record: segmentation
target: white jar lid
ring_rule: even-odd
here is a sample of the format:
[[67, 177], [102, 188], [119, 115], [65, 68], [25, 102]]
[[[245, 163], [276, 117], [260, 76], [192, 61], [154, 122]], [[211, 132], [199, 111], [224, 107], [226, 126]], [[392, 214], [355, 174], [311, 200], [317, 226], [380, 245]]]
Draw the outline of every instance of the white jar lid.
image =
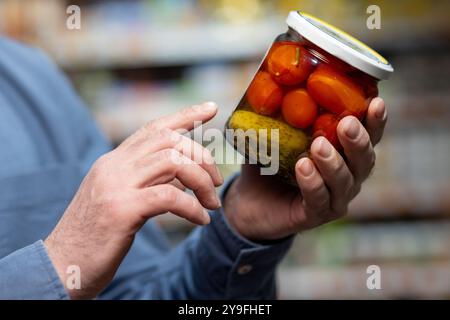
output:
[[288, 26], [295, 30], [303, 37], [334, 56], [342, 60], [356, 68], [380, 80], [388, 78], [393, 73], [394, 69], [388, 61], [378, 53], [360, 41], [341, 30], [315, 17], [303, 12], [291, 11], [288, 16], [286, 22]]

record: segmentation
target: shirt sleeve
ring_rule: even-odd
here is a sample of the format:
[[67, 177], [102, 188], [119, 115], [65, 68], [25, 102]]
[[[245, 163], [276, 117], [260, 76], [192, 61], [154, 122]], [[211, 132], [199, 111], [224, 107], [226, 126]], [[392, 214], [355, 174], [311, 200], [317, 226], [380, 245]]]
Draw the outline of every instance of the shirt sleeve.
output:
[[18, 250], [5, 257], [0, 260], [0, 300], [13, 300], [17, 299], [24, 300], [35, 299], [49, 300], [70, 299], [53, 266], [42, 241], [40, 240], [28, 246]]
[[[211, 213], [212, 222], [208, 226], [197, 227], [189, 237], [178, 246], [158, 259], [157, 267], [125, 280], [120, 284], [127, 286], [127, 290], [121, 289], [122, 295], [115, 295], [113, 290], [105, 292], [101, 298], [140, 299], [276, 299], [276, 289], [275, 272], [278, 265], [289, 249], [292, 243], [293, 237], [270, 244], [260, 244], [249, 241], [238, 234], [229, 224], [222, 208]], [[227, 192], [225, 187], [222, 196]]]

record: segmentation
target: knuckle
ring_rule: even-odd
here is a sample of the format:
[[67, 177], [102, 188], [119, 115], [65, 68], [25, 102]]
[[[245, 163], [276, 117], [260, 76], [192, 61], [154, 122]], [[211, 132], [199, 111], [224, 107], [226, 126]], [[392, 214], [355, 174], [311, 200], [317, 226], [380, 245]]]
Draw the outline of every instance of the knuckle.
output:
[[170, 129], [164, 128], [153, 128], [155, 129], [151, 129], [151, 131], [149, 135], [153, 141], [159, 144], [164, 144], [168, 141], [170, 140]]
[[318, 211], [323, 213], [324, 211], [329, 210], [329, 198], [324, 196], [317, 198], [314, 204]]
[[196, 175], [197, 187], [197, 191], [201, 191], [208, 192], [214, 188], [211, 179], [203, 170], [199, 170], [199, 172], [197, 176]]
[[163, 128], [157, 131], [158, 137], [158, 139], [168, 142], [173, 141], [173, 137], [174, 135], [173, 131], [168, 128]]
[[95, 161], [94, 166], [96, 168], [101, 168], [105, 166], [109, 161], [110, 156], [108, 153], [101, 156]]
[[169, 147], [171, 148], [176, 146], [176, 145], [179, 141], [181, 139], [178, 134], [174, 131], [168, 128], [161, 128], [152, 133], [152, 139], [162, 146]]
[[317, 195], [321, 194], [324, 186], [322, 182], [321, 181], [317, 181], [309, 184], [308, 189], [307, 191], [312, 194]]
[[344, 176], [344, 181], [343, 186], [344, 184], [344, 189], [345, 193], [343, 194], [347, 195], [351, 193], [355, 186], [355, 180], [352, 174], [350, 172]]
[[90, 172], [90, 176], [96, 178], [102, 174], [102, 173], [109, 164], [110, 160], [111, 161], [110, 157], [111, 157], [109, 153], [108, 153], [99, 157], [94, 163], [91, 168]]
[[188, 219], [192, 219], [195, 218], [202, 209], [202, 208], [198, 202], [193, 197], [190, 202], [190, 207], [188, 211]]
[[[290, 230], [295, 230], [299, 229], [299, 227], [307, 225], [309, 221], [305, 214], [300, 214], [297, 212], [290, 212], [290, 215], [288, 221], [287, 229]], [[249, 222], [245, 224], [250, 225], [255, 222], [253, 221], [249, 221]]]
[[156, 192], [156, 196], [159, 201], [163, 203], [168, 203], [175, 204], [178, 200], [178, 195], [175, 189], [177, 189], [176, 188], [169, 185], [165, 185], [163, 188], [162, 186], [157, 194]]
[[199, 176], [201, 184], [207, 187], [208, 188], [214, 189], [214, 185], [211, 177], [204, 169], [199, 166], [197, 166], [199, 169]]
[[158, 154], [156, 154], [148, 158], [140, 158], [132, 161], [131, 166], [132, 164], [132, 166], [131, 170], [138, 169], [146, 168], [153, 164], [160, 162], [157, 160], [161, 160]]
[[344, 186], [344, 197], [347, 199], [351, 199], [353, 194], [354, 194], [355, 190], [355, 188], [353, 184], [353, 181], [349, 179]]
[[326, 215], [326, 211], [318, 210], [314, 207], [310, 207], [306, 204], [306, 211], [309, 213], [291, 212], [290, 214], [289, 221], [287, 229], [292, 231], [290, 232], [299, 232], [311, 229], [316, 227], [324, 223], [323, 219], [325, 218], [321, 217]]
[[191, 107], [184, 108], [180, 111], [180, 115], [184, 117], [188, 117], [192, 116], [195, 112], [196, 110], [195, 106]]
[[162, 151], [162, 157], [168, 160], [173, 164], [175, 164], [179, 163], [181, 156], [181, 154], [175, 150], [173, 149], [166, 149]]
[[364, 152], [368, 152], [370, 151], [372, 147], [369, 135], [367, 134], [369, 133], [364, 133], [361, 137], [357, 144], [357, 148], [362, 151]]
[[330, 162], [330, 166], [331, 172], [336, 173], [342, 172], [345, 168], [345, 163], [341, 157], [339, 156], [337, 156], [334, 160]]
[[189, 158], [196, 159], [197, 154], [197, 150], [195, 147], [195, 143], [190, 139], [186, 137], [187, 138], [182, 138], [182, 140], [180, 140], [180, 143], [176, 145], [176, 150], [177, 150], [184, 155]]
[[148, 131], [151, 132], [153, 132], [158, 131], [159, 127], [157, 121], [155, 120], [150, 120], [145, 124], [143, 128]]
[[206, 148], [202, 147], [203, 149], [202, 154], [203, 152], [203, 160], [206, 164], [211, 165], [215, 164], [215, 161], [210, 151]]
[[345, 174], [340, 177], [336, 182], [332, 190], [331, 196], [333, 200], [332, 202], [335, 203], [341, 203], [350, 199], [354, 189], [354, 179], [352, 175], [350, 174]]
[[310, 212], [314, 212], [314, 216], [318, 218], [322, 218], [327, 216], [329, 211], [330, 211], [330, 206], [329, 199], [327, 198], [321, 197], [323, 198], [318, 198], [313, 201], [314, 202], [308, 201], [310, 202], [306, 201], [305, 206]]

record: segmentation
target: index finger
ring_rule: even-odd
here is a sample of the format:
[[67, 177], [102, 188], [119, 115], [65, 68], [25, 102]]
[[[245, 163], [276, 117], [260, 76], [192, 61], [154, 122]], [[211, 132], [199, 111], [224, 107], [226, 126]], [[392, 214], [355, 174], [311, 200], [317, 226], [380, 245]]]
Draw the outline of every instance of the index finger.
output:
[[216, 115], [218, 108], [217, 104], [213, 102], [207, 102], [205, 103], [185, 108], [180, 111], [170, 115], [164, 116], [151, 122], [151, 126], [153, 126], [160, 129], [164, 128], [168, 128], [174, 130], [181, 129], [191, 131], [194, 127], [196, 122], [204, 123], [212, 119]]

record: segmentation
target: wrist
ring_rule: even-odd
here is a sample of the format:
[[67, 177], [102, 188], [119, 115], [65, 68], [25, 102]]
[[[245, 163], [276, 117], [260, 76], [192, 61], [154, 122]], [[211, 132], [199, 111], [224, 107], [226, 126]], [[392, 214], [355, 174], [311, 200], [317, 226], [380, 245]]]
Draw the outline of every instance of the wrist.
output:
[[237, 176], [229, 185], [223, 194], [223, 211], [226, 219], [229, 225], [236, 233], [249, 241], [263, 245], [268, 245], [280, 243], [296, 234], [282, 223], [278, 223], [278, 219], [274, 214], [276, 210], [269, 208], [264, 204], [264, 200], [257, 191], [253, 192], [253, 188], [249, 188], [249, 184], [243, 176]]
[[240, 210], [239, 206], [240, 202], [240, 195], [238, 191], [238, 187], [240, 176], [238, 176], [234, 181], [230, 183], [229, 187], [224, 191], [224, 195], [222, 200], [223, 202], [223, 211], [225, 215], [227, 221], [229, 225], [236, 233], [245, 238], [251, 240], [250, 238], [240, 224], [239, 214]]
[[257, 214], [252, 214], [251, 201], [246, 200], [240, 189], [240, 185], [242, 177], [238, 176], [230, 185], [224, 193], [223, 206], [225, 217], [230, 227], [240, 236], [252, 242], [261, 243], [271, 240], [269, 239], [265, 239], [262, 235], [258, 234], [256, 226], [258, 222], [252, 220], [259, 215]]
[[[67, 293], [72, 300], [85, 299], [89, 299], [95, 297], [89, 295], [80, 287], [74, 286], [74, 288], [68, 287], [68, 283], [72, 281], [68, 278], [75, 275], [70, 271], [69, 267], [71, 264], [67, 262], [65, 256], [64, 252], [65, 250], [60, 247], [57, 242], [52, 239], [52, 233], [48, 238], [43, 241], [48, 255], [53, 266], [61, 282]], [[78, 280], [81, 281], [81, 273]], [[73, 280], [77, 281], [76, 279]]]
[[66, 288], [67, 280], [67, 276], [63, 269], [65, 269], [63, 267], [64, 263], [62, 263], [60, 255], [56, 245], [55, 244], [52, 240], [50, 235], [48, 238], [43, 241], [46, 250], [52, 264], [60, 280], [71, 299], [75, 299], [74, 298], [70, 289], [69, 291], [67, 287]]

